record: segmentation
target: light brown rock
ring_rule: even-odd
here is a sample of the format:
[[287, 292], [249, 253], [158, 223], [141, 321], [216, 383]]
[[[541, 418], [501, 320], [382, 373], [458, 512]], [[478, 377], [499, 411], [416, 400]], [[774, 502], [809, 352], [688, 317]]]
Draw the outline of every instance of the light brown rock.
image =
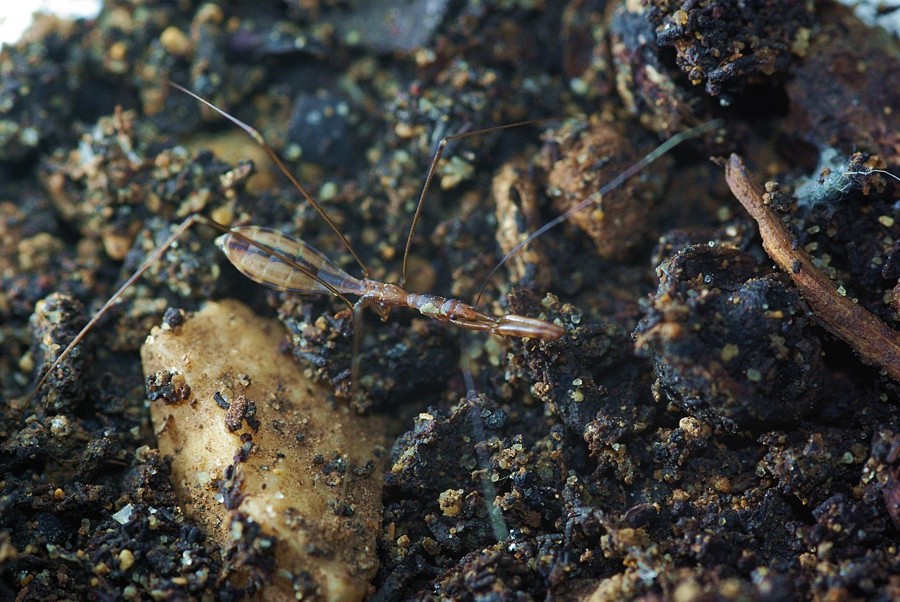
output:
[[[275, 538], [276, 570], [261, 597], [265, 599], [295, 599], [295, 593], [316, 589], [314, 599], [361, 600], [377, 567], [375, 541], [381, 522], [381, 489], [384, 454], [381, 425], [350, 413], [343, 404], [330, 400], [330, 391], [308, 380], [292, 360], [277, 350], [285, 332], [277, 322], [256, 317], [247, 307], [232, 300], [206, 304], [205, 308], [176, 329], [155, 328], [142, 349], [144, 375], [176, 374], [172, 381], [189, 385], [190, 397], [173, 403], [160, 398], [151, 403], [151, 414], [162, 454], [172, 457], [172, 477], [186, 513], [207, 527], [209, 537], [225, 550], [231, 546], [266, 553], [252, 527], [258, 523], [261, 533]], [[253, 429], [237, 410], [255, 403], [258, 431]], [[232, 404], [230, 414], [213, 399], [216, 393]], [[256, 575], [249, 566], [240, 580]]]

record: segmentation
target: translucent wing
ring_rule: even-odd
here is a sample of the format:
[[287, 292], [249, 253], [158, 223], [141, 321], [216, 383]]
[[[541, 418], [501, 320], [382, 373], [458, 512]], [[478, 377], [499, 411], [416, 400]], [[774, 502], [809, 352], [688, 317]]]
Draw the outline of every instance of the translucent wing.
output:
[[347, 273], [332, 262], [320, 251], [300, 240], [270, 228], [248, 226], [235, 228], [215, 240], [229, 260], [241, 273], [258, 283], [279, 291], [302, 293], [332, 293], [333, 289], [343, 294], [360, 295], [364, 290], [363, 282]]

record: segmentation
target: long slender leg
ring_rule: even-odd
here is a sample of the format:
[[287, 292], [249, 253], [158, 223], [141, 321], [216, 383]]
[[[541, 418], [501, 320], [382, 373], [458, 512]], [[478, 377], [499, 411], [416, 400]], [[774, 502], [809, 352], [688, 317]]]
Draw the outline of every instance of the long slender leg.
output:
[[144, 262], [119, 288], [104, 304], [49, 366], [31, 392], [20, 410], [17, 422], [53, 372], [94, 327], [107, 311], [119, 301], [122, 296], [172, 245], [186, 231], [196, 224], [203, 224], [224, 233], [228, 233], [248, 244], [263, 250], [320, 283], [330, 292], [339, 298], [351, 308], [356, 307], [339, 291], [290, 257], [277, 250], [253, 240], [203, 215], [195, 214], [186, 218], [164, 242], [152, 252]]
[[363, 330], [363, 311], [365, 306], [362, 300], [358, 300], [352, 307], [353, 325], [353, 347], [351, 363], [351, 386], [350, 399], [354, 401], [359, 390], [360, 358], [360, 353]]
[[19, 419], [39, 391], [46, 382], [52, 373], [60, 364], [85, 337], [109, 309], [117, 303], [122, 296], [169, 248], [185, 231], [201, 220], [199, 215], [195, 214], [185, 219], [176, 229], [124, 283], [118, 289], [95, 314], [74, 338], [49, 366], [31, 392], [20, 410]]
[[479, 466], [484, 474], [482, 481], [482, 491], [490, 522], [493, 533], [499, 543], [509, 538], [509, 529], [501, 511], [494, 502], [497, 497], [497, 489], [490, 477], [491, 471], [490, 455], [483, 446], [477, 445], [482, 442], [486, 443], [486, 438], [484, 426], [481, 415], [481, 407], [468, 357], [465, 353], [461, 353], [460, 366], [466, 386], [466, 397], [471, 403], [469, 411], [469, 416], [472, 427], [475, 451], [478, 458]]
[[488, 274], [479, 289], [472, 306], [477, 306], [486, 287], [495, 273], [512, 257], [541, 235], [563, 222], [576, 213], [598, 202], [602, 197], [620, 186], [629, 179], [682, 142], [722, 126], [724, 122], [720, 119], [716, 119], [673, 135], [617, 176], [604, 185], [597, 191], [584, 199], [576, 205], [547, 223], [518, 243], [508, 252], [501, 259]]
[[406, 281], [408, 262], [408, 257], [411, 247], [413, 236], [419, 220], [426, 196], [436, 171], [437, 165], [447, 145], [452, 141], [478, 136], [493, 132], [544, 122], [544, 118], [517, 122], [446, 136], [441, 139], [430, 164], [420, 196], [413, 217], [404, 251], [401, 268], [401, 274], [398, 284], [402, 287]]

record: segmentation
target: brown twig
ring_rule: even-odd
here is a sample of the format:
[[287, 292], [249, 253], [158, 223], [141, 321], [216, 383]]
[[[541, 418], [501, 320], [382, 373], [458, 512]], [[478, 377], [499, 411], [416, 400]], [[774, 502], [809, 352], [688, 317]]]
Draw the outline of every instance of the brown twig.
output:
[[732, 192], [758, 224], [764, 248], [768, 254], [792, 279], [812, 309], [815, 316], [824, 328], [850, 345], [865, 362], [881, 367], [891, 378], [900, 382], [900, 333], [887, 326], [884, 322], [861, 306], [838, 293], [835, 286], [827, 276], [814, 266], [809, 255], [795, 244], [794, 238], [783, 222], [767, 205], [766, 193], [751, 178], [739, 156], [733, 153], [725, 167], [726, 180]]

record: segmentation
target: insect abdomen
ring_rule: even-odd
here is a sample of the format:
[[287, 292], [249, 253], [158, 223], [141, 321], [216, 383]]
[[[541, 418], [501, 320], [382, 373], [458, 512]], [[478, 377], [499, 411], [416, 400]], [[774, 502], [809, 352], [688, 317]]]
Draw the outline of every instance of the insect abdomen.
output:
[[339, 291], [353, 293], [357, 280], [336, 266], [317, 250], [304, 242], [273, 229], [254, 226], [247, 226], [233, 229], [216, 240], [217, 245], [222, 249], [228, 259], [242, 274], [258, 283], [276, 290], [301, 293], [326, 293], [331, 292], [319, 279], [331, 285]]

